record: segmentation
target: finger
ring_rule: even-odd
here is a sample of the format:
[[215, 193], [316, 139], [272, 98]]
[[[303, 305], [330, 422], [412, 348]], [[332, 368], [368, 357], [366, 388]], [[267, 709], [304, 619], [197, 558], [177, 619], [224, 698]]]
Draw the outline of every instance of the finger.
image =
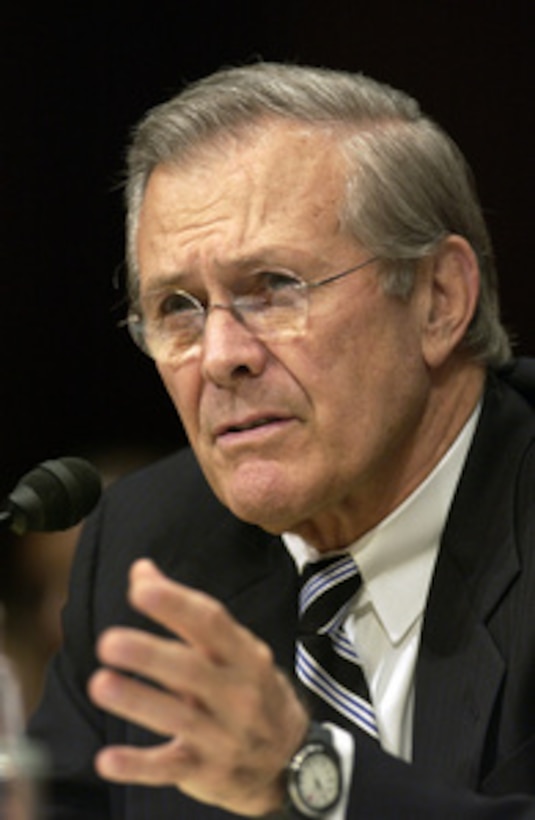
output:
[[110, 670], [98, 670], [91, 678], [88, 684], [88, 691], [91, 698], [99, 707], [125, 720], [134, 722], [163, 737], [171, 737], [180, 742], [180, 748], [187, 747], [189, 756], [196, 755], [211, 753], [214, 749], [223, 747], [222, 731], [214, 720], [210, 718], [198, 705], [136, 680], [124, 676]]
[[196, 650], [172, 640], [164, 639], [128, 628], [112, 628], [101, 636], [97, 650], [103, 664], [142, 676], [143, 682], [108, 670], [101, 670], [92, 678], [89, 693], [97, 705], [121, 717], [141, 724], [155, 732], [166, 735], [179, 733], [210, 753], [214, 743], [223, 743], [217, 733], [226, 730], [230, 736], [241, 736], [248, 742], [265, 743], [281, 719], [287, 697], [291, 690], [285, 678], [271, 663], [268, 650], [263, 663], [257, 658], [252, 658], [247, 674], [232, 667], [216, 665]]
[[212, 700], [214, 691], [218, 687], [219, 670], [202, 654], [176, 640], [162, 638], [142, 631], [124, 627], [112, 627], [101, 635], [97, 644], [97, 655], [103, 664], [149, 679], [175, 694], [203, 704], [208, 708], [207, 704]]
[[262, 816], [280, 806], [282, 793], [280, 775], [268, 782], [262, 778], [260, 789], [256, 782], [252, 783], [247, 772], [229, 780], [228, 771], [207, 765], [179, 741], [174, 740], [159, 746], [143, 749], [125, 746], [106, 747], [95, 756], [95, 768], [101, 777], [115, 782], [151, 786], [175, 786], [201, 803], [216, 804], [231, 811], [238, 805], [241, 816], [244, 808], [249, 816]]
[[184, 721], [178, 698], [164, 691], [159, 690], [110, 670], [99, 670], [93, 674], [88, 683], [88, 693], [96, 705], [122, 718], [140, 723], [149, 730], [166, 737], [178, 735], [183, 727]]
[[177, 785], [196, 764], [196, 758], [194, 753], [186, 748], [180, 740], [174, 739], [166, 743], [148, 748], [139, 748], [127, 746], [110, 746], [98, 752], [95, 758], [95, 766], [99, 774], [106, 779], [116, 782], [127, 783], [134, 783], [152, 786]]
[[247, 665], [250, 660], [250, 654], [258, 640], [250, 632], [235, 621], [220, 602], [206, 594], [170, 580], [158, 570], [152, 562], [142, 558], [132, 566], [130, 577], [129, 597], [132, 604], [138, 609], [192, 645], [202, 649], [208, 656], [217, 662], [238, 665]]

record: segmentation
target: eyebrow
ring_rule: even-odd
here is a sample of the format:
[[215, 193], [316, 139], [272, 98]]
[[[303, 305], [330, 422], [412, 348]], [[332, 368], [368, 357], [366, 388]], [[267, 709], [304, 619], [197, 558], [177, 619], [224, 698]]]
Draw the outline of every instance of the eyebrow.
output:
[[[292, 267], [284, 264], [280, 258], [282, 254], [288, 255], [290, 249], [274, 246], [267, 246], [254, 253], [238, 258], [224, 265], [224, 269], [231, 270], [241, 273], [253, 268], [268, 265], [275, 265], [292, 269]], [[195, 274], [190, 270], [171, 272], [167, 274], [159, 274], [152, 278], [149, 286], [145, 289], [140, 285], [140, 295], [144, 296], [160, 292], [173, 287], [186, 290], [185, 280], [193, 281]], [[277, 261], [274, 256], [278, 257]]]
[[173, 287], [181, 289], [185, 278], [189, 276], [189, 274], [185, 272], [174, 272], [176, 273], [162, 274], [152, 278], [149, 284], [145, 289], [140, 282], [139, 292], [141, 296], [145, 296], [160, 292]]

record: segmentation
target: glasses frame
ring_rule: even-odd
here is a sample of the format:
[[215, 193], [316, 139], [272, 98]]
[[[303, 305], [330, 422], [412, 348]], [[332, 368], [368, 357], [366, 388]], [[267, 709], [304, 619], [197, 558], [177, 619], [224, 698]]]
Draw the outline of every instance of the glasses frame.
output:
[[[198, 317], [202, 317], [201, 326], [198, 336], [184, 351], [183, 356], [178, 363], [186, 359], [197, 343], [197, 339], [202, 336], [206, 323], [211, 312], [216, 309], [227, 310], [254, 335], [261, 339], [261, 334], [257, 334], [254, 329], [248, 326], [245, 307], [247, 296], [230, 296], [229, 304], [213, 303], [206, 306], [190, 293], [182, 289], [170, 290], [170, 295], [181, 295], [189, 300]], [[326, 285], [339, 281], [379, 260], [379, 256], [372, 256], [361, 262], [348, 268], [318, 280], [307, 281], [290, 271], [277, 271], [295, 280], [295, 289], [307, 294]], [[146, 339], [145, 320], [140, 310], [132, 310], [121, 324], [126, 325], [135, 344], [147, 355], [154, 360], [160, 362], [166, 362], [166, 357], [161, 358], [153, 354]], [[303, 330], [290, 334], [291, 338], [301, 335], [305, 328], [308, 315], [308, 298], [305, 304]]]

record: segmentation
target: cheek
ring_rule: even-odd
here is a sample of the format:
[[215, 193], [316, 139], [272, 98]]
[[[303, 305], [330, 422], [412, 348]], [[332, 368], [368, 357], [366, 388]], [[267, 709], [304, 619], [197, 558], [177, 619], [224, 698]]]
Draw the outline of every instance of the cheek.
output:
[[174, 369], [156, 365], [164, 386], [179, 416], [189, 438], [196, 437], [198, 429], [199, 380], [195, 376], [193, 369], [186, 364], [179, 369]]
[[373, 311], [373, 307], [366, 315], [347, 318], [316, 352], [313, 358], [315, 378], [309, 384], [318, 412], [325, 423], [335, 427], [341, 424], [359, 425], [362, 434], [385, 422], [415, 379], [425, 376], [424, 369], [425, 363], [422, 356], [418, 335], [404, 312]]

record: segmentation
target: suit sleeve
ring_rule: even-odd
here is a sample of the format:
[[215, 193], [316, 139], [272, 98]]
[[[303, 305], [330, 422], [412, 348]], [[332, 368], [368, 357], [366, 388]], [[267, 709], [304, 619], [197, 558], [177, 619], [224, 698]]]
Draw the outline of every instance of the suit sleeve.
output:
[[479, 794], [430, 778], [415, 766], [406, 763], [382, 751], [376, 742], [360, 733], [356, 740], [354, 769], [347, 815], [348, 819], [366, 818], [366, 820], [443, 820], [501, 820], [535, 820], [535, 798], [531, 795], [513, 794], [509, 796], [495, 797]]
[[95, 636], [92, 630], [91, 619], [93, 609], [91, 588], [95, 569], [95, 532], [98, 525], [95, 517], [87, 524], [77, 551], [70, 584], [69, 601], [63, 613], [64, 646], [49, 666], [42, 701], [29, 723], [28, 733], [44, 750], [50, 781], [45, 785], [44, 794], [47, 806], [43, 817], [58, 820], [104, 820], [108, 817], [107, 788], [94, 771], [93, 756], [102, 743], [106, 718], [91, 705], [85, 691], [87, 678], [95, 667], [93, 649]]

